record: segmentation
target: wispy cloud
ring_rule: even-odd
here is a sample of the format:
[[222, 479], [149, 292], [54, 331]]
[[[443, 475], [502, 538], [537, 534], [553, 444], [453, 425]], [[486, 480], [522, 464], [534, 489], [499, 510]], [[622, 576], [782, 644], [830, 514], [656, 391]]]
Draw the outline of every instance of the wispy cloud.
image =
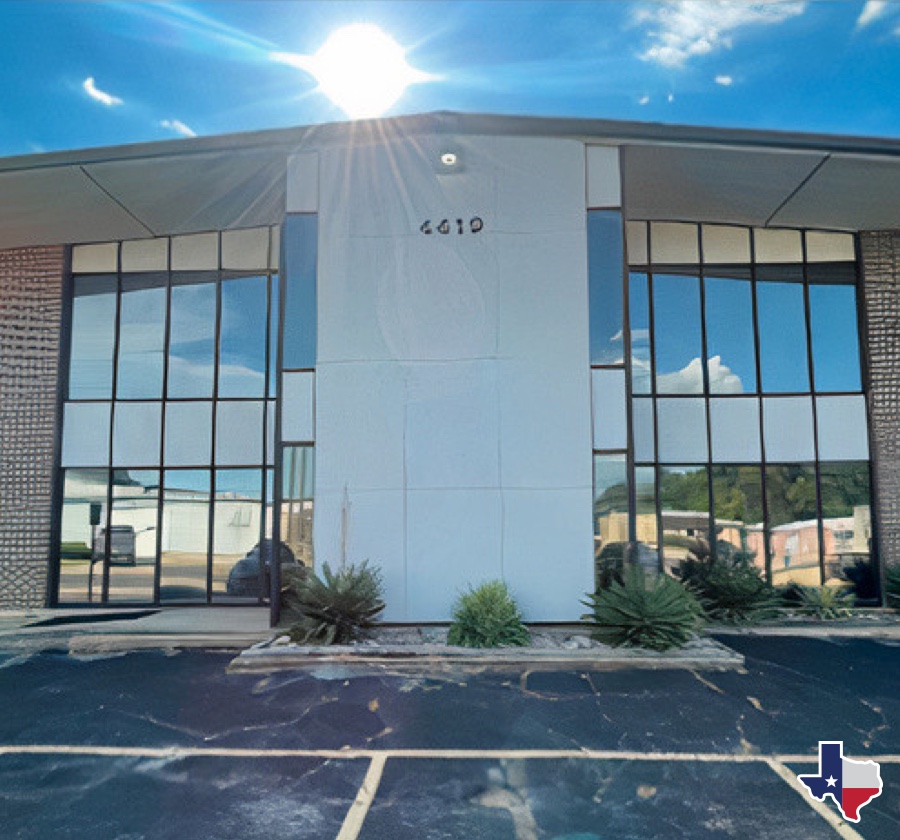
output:
[[731, 86], [733, 83], [733, 77], [729, 75], [717, 75], [714, 80], [716, 84], [723, 86]]
[[650, 101], [650, 96], [648, 95], [643, 95], [639, 100], [639, 104], [642, 105], [647, 105]]
[[877, 19], [883, 16], [887, 10], [888, 5], [886, 0], [867, 0], [867, 1], [856, 23], [856, 28], [861, 29], [867, 26]]
[[103, 91], [96, 87], [94, 77], [89, 77], [84, 80], [82, 86], [85, 92], [93, 99], [106, 106], [111, 107], [123, 104], [122, 99], [107, 92]]
[[804, 12], [807, 2], [748, 3], [731, 0], [679, 0], [642, 7], [638, 13], [638, 22], [648, 28], [649, 46], [641, 55], [642, 59], [675, 68], [682, 67], [689, 59], [731, 47], [736, 33], [744, 27], [779, 24]]
[[160, 126], [170, 130], [185, 137], [196, 137], [197, 135], [195, 131], [186, 124], [180, 120], [175, 119], [171, 120], [167, 119], [160, 122]]

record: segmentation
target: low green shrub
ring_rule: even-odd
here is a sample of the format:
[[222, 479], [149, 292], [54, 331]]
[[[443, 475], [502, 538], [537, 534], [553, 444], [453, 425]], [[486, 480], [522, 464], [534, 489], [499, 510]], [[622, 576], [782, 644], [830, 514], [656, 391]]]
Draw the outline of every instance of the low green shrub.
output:
[[778, 613], [780, 598], [773, 588], [750, 563], [740, 560], [736, 562], [685, 561], [681, 569], [681, 580], [698, 598], [707, 616], [711, 621], [732, 624], [746, 624], [774, 618]]
[[333, 572], [327, 563], [323, 564], [321, 577], [311, 569], [295, 568], [288, 572], [282, 594], [283, 604], [288, 612], [297, 618], [290, 627], [289, 634], [292, 640], [304, 644], [345, 644], [365, 637], [374, 625], [376, 617], [384, 608], [382, 579], [379, 570], [365, 562], [357, 566], [350, 564]]
[[836, 620], [845, 619], [851, 616], [855, 598], [854, 590], [839, 586], [802, 586], [797, 589], [799, 596], [798, 610], [802, 613], [823, 620]]
[[530, 641], [530, 633], [524, 624], [517, 604], [502, 581], [497, 580], [487, 582], [461, 595], [458, 599], [453, 612], [454, 620], [448, 632], [448, 644], [476, 648], [527, 645]]
[[659, 651], [684, 646], [703, 624], [703, 610], [697, 598], [681, 583], [665, 575], [648, 575], [639, 567], [625, 567], [622, 582], [615, 580], [606, 588], [588, 596], [583, 603], [592, 610], [581, 618], [592, 625], [592, 636], [600, 642], [613, 646], [633, 646]]

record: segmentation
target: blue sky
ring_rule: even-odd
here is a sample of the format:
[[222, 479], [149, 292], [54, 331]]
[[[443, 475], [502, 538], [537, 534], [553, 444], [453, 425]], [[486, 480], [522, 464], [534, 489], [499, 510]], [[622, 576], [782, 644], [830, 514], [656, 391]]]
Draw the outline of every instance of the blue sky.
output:
[[333, 31], [353, 23], [374, 23], [406, 49], [407, 62], [430, 78], [410, 86], [388, 114], [446, 110], [602, 118], [898, 137], [900, 132], [900, 3], [870, 2], [582, 2], [464, 2], [289, 2], [20, 2], [0, 2], [0, 154], [6, 155], [346, 120], [308, 71], [275, 58], [278, 54], [314, 55]]

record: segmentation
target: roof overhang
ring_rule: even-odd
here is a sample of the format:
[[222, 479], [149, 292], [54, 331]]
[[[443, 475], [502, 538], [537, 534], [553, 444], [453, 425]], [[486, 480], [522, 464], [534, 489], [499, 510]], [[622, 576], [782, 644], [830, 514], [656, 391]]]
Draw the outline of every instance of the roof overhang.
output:
[[285, 210], [285, 167], [289, 156], [304, 150], [357, 143], [389, 142], [391, 138], [428, 133], [567, 137], [622, 149], [623, 205], [628, 218], [713, 221], [760, 226], [789, 226], [847, 230], [900, 228], [900, 142], [893, 140], [591, 120], [437, 113], [414, 116], [0, 159], [0, 248], [138, 238], [279, 223]]

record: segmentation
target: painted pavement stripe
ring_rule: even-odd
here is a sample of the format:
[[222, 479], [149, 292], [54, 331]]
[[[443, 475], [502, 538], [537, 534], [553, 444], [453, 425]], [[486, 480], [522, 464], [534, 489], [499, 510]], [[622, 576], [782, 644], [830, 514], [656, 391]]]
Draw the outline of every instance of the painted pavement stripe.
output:
[[794, 773], [780, 761], [770, 757], [766, 762], [774, 772], [794, 790], [814, 810], [835, 830], [838, 835], [846, 840], [864, 840], [863, 836], [856, 831], [838, 814], [825, 803], [813, 798], [799, 781]]
[[[166, 758], [181, 757], [279, 758], [304, 757], [331, 759], [446, 759], [450, 760], [481, 759], [559, 760], [576, 759], [623, 761], [734, 763], [767, 763], [773, 760], [785, 764], [814, 764], [818, 762], [818, 755], [655, 752], [583, 749], [371, 749], [260, 749], [217, 747], [154, 747], [56, 744], [22, 745], [0, 745], [0, 755], [85, 755], [89, 756]], [[873, 755], [848, 756], [890, 764], [900, 764], [900, 754]]]
[[357, 840], [362, 826], [379, 786], [386, 761], [386, 756], [382, 754], [374, 756], [357, 795], [348, 812], [336, 840]]

